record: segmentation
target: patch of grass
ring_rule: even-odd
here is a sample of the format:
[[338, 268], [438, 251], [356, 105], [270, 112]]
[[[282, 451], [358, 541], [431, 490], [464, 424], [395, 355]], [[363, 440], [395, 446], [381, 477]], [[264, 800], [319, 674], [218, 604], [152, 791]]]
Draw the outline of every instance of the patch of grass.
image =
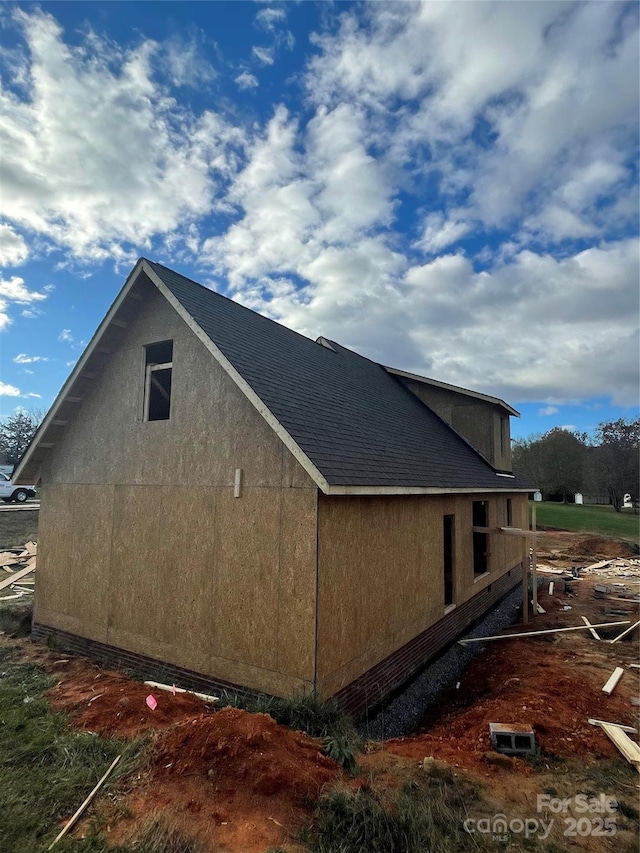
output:
[[206, 853], [212, 849], [206, 848], [199, 842], [185, 837], [178, 829], [166, 825], [163, 821], [156, 818], [151, 820], [144, 828], [138, 840], [133, 843], [128, 849], [137, 853]]
[[479, 838], [464, 831], [463, 824], [467, 816], [467, 808], [477, 795], [473, 788], [457, 781], [452, 773], [440, 773], [435, 777], [428, 776], [409, 781], [396, 791], [365, 786], [356, 791], [336, 789], [320, 799], [316, 813], [310, 850], [316, 853], [423, 853], [427, 849], [432, 853], [459, 853], [478, 849]]
[[[0, 790], [2, 794], [2, 807], [0, 811], [0, 835], [3, 853], [32, 853], [37, 850], [44, 850], [58, 833], [64, 820], [71, 816], [102, 775], [117, 754], [122, 753], [123, 758], [105, 785], [103, 792], [130, 772], [140, 756], [142, 746], [140, 742], [126, 744], [70, 729], [63, 714], [53, 712], [41, 694], [54, 682], [38, 666], [12, 663], [10, 651], [2, 657], [2, 668], [8, 667], [0, 678]], [[82, 840], [66, 839], [58, 845], [60, 850], [81, 853], [98, 853], [104, 849], [104, 844], [97, 836]]]
[[37, 539], [39, 510], [21, 510], [0, 512], [0, 550], [7, 548], [16, 548], [33, 539]]
[[535, 502], [537, 523], [541, 527], [578, 532], [591, 533], [605, 537], [621, 538], [632, 542], [636, 544], [640, 543], [640, 516], [634, 514], [632, 510], [623, 510], [619, 513], [615, 512], [611, 506], [579, 505], [550, 502]]
[[637, 808], [636, 808], [627, 802], [623, 800], [618, 802], [617, 810], [625, 817], [631, 820], [638, 821], [640, 814]]
[[295, 730], [305, 732], [311, 736], [323, 739], [323, 751], [335, 760], [351, 773], [355, 770], [356, 756], [362, 749], [362, 743], [351, 718], [342, 710], [335, 700], [322, 700], [311, 694], [296, 695], [288, 698], [270, 697], [266, 696], [250, 697], [234, 694], [226, 694], [220, 703], [241, 708], [252, 713], [267, 713], [280, 724]]
[[622, 788], [632, 786], [637, 783], [638, 775], [634, 768], [628, 763], [622, 760], [615, 760], [611, 761], [602, 761], [589, 767], [584, 774], [584, 781], [591, 784], [587, 791], [588, 795], [596, 795], [603, 792], [607, 794], [613, 795]]
[[30, 635], [33, 609], [33, 598], [31, 596], [10, 601], [0, 602], [0, 630], [6, 634], [13, 637], [25, 637]]

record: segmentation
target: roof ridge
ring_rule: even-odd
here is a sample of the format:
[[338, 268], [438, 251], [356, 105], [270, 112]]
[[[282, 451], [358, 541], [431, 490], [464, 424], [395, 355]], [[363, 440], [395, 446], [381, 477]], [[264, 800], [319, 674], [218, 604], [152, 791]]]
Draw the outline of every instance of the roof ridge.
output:
[[191, 284], [228, 302], [232, 303], [236, 306], [248, 312], [255, 317], [279, 327], [311, 344], [315, 345], [323, 349], [327, 349], [311, 337], [295, 330], [288, 326], [283, 322], [274, 319], [256, 310], [249, 307], [214, 289], [200, 283], [165, 265], [141, 256], [140, 260], [144, 260], [153, 267], [159, 267], [174, 275], [179, 277]]

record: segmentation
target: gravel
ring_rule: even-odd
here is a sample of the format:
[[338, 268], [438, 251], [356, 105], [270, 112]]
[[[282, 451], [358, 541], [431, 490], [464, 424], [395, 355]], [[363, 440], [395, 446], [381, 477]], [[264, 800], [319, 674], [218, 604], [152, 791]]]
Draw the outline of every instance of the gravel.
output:
[[[413, 679], [403, 691], [378, 711], [375, 716], [360, 725], [360, 734], [367, 739], [380, 740], [404, 736], [412, 732], [424, 716], [428, 707], [435, 702], [444, 690], [458, 682], [464, 669], [475, 656], [483, 651], [485, 645], [478, 643], [462, 646], [455, 642], [444, 653]], [[466, 638], [495, 635], [514, 622], [522, 600], [521, 588], [517, 587], [496, 605], [485, 617], [463, 636]]]

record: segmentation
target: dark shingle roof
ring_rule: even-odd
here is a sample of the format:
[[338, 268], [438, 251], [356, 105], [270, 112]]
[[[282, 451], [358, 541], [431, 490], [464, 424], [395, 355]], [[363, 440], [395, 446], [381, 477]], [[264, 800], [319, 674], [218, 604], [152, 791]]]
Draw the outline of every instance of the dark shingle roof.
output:
[[159, 278], [237, 370], [331, 485], [493, 489], [515, 489], [527, 486], [517, 480], [497, 476], [491, 466], [434, 413], [381, 366], [336, 344], [333, 351], [156, 263], [148, 262]]

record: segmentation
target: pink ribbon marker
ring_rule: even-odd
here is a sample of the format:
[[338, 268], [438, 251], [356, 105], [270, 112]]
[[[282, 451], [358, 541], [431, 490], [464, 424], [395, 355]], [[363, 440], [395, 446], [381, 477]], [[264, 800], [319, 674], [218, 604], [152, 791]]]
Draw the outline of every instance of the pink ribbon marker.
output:
[[152, 711], [156, 709], [157, 705], [157, 701], [153, 695], [149, 694], [146, 698], [146, 704]]

